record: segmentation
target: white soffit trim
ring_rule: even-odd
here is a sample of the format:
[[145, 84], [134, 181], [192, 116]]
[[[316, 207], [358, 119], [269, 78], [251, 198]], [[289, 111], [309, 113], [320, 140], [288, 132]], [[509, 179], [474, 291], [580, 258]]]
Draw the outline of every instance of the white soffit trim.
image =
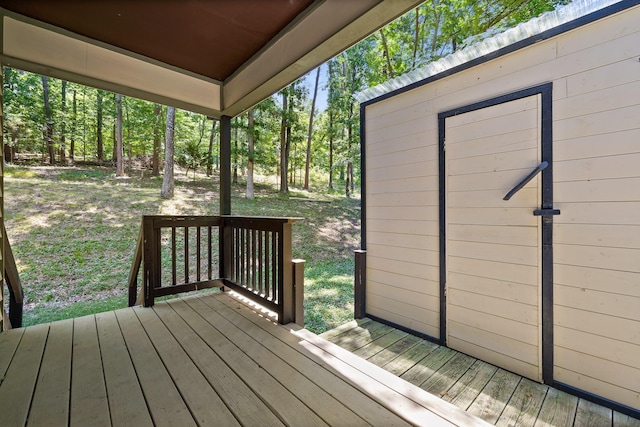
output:
[[111, 86], [115, 85], [133, 89], [143, 97], [144, 93], [159, 96], [168, 100], [176, 100], [180, 104], [189, 104], [200, 107], [204, 111], [220, 111], [221, 88], [219, 83], [195, 77], [113, 50], [6, 16], [3, 16], [2, 35], [3, 61], [10, 66], [12, 58], [29, 63], [47, 67], [104, 82]]

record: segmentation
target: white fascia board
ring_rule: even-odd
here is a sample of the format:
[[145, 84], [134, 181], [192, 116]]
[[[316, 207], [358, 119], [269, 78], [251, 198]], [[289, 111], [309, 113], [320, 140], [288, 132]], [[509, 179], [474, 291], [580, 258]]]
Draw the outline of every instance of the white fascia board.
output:
[[202, 76], [198, 76], [129, 52], [73, 35], [61, 29], [1, 10], [2, 16], [2, 52], [0, 59], [3, 64], [73, 81], [120, 93], [195, 111], [215, 117], [219, 116], [221, 101], [221, 83]]

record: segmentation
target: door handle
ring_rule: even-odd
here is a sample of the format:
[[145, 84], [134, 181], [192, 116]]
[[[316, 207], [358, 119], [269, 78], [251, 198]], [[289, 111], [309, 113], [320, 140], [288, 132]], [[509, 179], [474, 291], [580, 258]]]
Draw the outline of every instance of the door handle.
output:
[[540, 172], [548, 167], [548, 161], [543, 161], [515, 186], [503, 197], [503, 200], [507, 201], [528, 183]]

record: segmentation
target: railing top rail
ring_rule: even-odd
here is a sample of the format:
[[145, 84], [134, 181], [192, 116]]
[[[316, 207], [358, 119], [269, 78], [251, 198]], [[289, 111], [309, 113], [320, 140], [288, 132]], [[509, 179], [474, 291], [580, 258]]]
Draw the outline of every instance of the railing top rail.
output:
[[220, 217], [226, 220], [243, 221], [266, 221], [273, 222], [290, 223], [294, 223], [298, 221], [305, 219], [301, 217], [281, 217], [259, 216], [249, 216], [227, 215], [223, 215]]

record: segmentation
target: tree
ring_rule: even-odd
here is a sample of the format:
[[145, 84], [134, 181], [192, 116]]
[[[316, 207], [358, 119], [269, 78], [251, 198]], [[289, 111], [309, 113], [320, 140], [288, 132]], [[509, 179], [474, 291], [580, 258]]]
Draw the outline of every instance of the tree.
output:
[[116, 156], [116, 176], [120, 177], [124, 176], [123, 145], [123, 124], [122, 101], [122, 94], [116, 94], [116, 150], [115, 148]]
[[165, 142], [165, 161], [163, 182], [161, 192], [161, 197], [166, 199], [173, 198], [174, 194], [174, 142], [175, 122], [176, 112], [175, 107], [167, 107]]
[[282, 118], [281, 123], [280, 146], [280, 192], [284, 193], [288, 193], [288, 182], [287, 178], [288, 174], [288, 163], [290, 147], [290, 137], [291, 129], [289, 125], [288, 115], [289, 107], [289, 94], [287, 88], [281, 92], [282, 98]]
[[213, 173], [213, 150], [214, 138], [217, 121], [212, 120], [212, 124], [209, 141], [208, 151], [207, 158], [207, 162], [206, 175], [210, 177]]
[[55, 162], [55, 153], [53, 135], [53, 125], [52, 112], [50, 104], [49, 93], [49, 80], [47, 76], [42, 76], [43, 96], [44, 108], [45, 116], [44, 133], [44, 137], [48, 150], [49, 158], [49, 162], [52, 166]]
[[99, 161], [104, 161], [104, 154], [103, 131], [103, 96], [101, 90], [97, 90], [96, 105], [97, 114], [96, 115], [96, 125], [97, 157]]
[[75, 149], [75, 140], [77, 121], [77, 92], [75, 88], [73, 89], [72, 104], [72, 127], [69, 152], [69, 157], [72, 162], [74, 161]]
[[162, 116], [161, 118], [162, 106], [159, 104], [155, 104], [154, 109], [154, 115], [153, 142], [152, 169], [152, 176], [159, 176], [159, 162], [161, 134], [160, 133]]
[[67, 82], [63, 80], [61, 86], [61, 125], [60, 140], [59, 153], [60, 161], [64, 164], [66, 160], [65, 156], [66, 146], [66, 135], [67, 131], [66, 126], [67, 117], [66, 116], [66, 102]]
[[254, 184], [253, 180], [254, 164], [254, 136], [255, 132], [254, 109], [250, 109], [248, 112], [248, 149], [247, 172], [246, 195], [246, 199], [254, 199]]
[[309, 191], [309, 177], [310, 173], [311, 151], [311, 145], [313, 130], [313, 124], [315, 108], [318, 90], [321, 67], [319, 66], [317, 69], [315, 83], [314, 88], [314, 92], [312, 100], [310, 113], [308, 134], [306, 155], [305, 172], [304, 189]]

